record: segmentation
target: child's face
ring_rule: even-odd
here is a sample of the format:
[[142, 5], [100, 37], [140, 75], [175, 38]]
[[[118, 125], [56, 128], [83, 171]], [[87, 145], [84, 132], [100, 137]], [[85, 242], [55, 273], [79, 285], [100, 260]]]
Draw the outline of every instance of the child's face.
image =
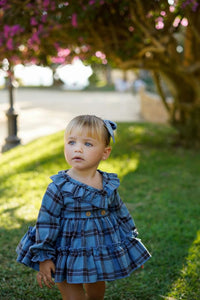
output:
[[107, 159], [111, 151], [111, 147], [107, 146], [101, 141], [96, 137], [91, 137], [84, 133], [84, 130], [81, 134], [74, 129], [69, 136], [66, 137], [65, 145], [65, 149], [64, 151], [66, 160], [72, 168], [79, 170], [96, 170], [101, 160]]

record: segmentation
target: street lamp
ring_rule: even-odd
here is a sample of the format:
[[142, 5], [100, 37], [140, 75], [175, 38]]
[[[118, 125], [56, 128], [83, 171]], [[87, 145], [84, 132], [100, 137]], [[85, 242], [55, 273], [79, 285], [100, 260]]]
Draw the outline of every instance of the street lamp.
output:
[[8, 136], [5, 140], [6, 143], [4, 144], [2, 148], [2, 152], [3, 152], [7, 151], [20, 144], [20, 140], [17, 136], [17, 119], [18, 115], [14, 109], [13, 92], [13, 86], [12, 75], [9, 75], [7, 79], [7, 86], [9, 93], [9, 106], [10, 106], [6, 114], [8, 121]]

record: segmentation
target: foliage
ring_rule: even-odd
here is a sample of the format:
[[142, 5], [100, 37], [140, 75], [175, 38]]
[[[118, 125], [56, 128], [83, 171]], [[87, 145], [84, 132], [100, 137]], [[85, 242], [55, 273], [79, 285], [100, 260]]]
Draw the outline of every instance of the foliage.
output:
[[[182, 140], [188, 145], [199, 145], [200, 141], [200, 91], [199, 87], [200, 77], [200, 56], [199, 52], [200, 42], [200, 22], [198, 16], [200, 12], [200, 8], [199, 1], [194, 0], [182, 1], [142, 1], [138, 0], [134, 1], [127, 1], [112, 0], [108, 1], [80, 1], [81, 5], [78, 6], [70, 2], [69, 6], [63, 9], [74, 17], [74, 24], [65, 23], [65, 20], [61, 17], [65, 29], [62, 35], [74, 45], [73, 39], [80, 52], [79, 55], [84, 59], [97, 55], [100, 57], [104, 54], [103, 58], [123, 69], [129, 69], [138, 68], [151, 70], [154, 74], [154, 79], [159, 93], [165, 107], [169, 114], [170, 123], [178, 129], [180, 140]], [[164, 79], [173, 98], [173, 105], [169, 104], [166, 93], [163, 89], [162, 82]]]
[[[133, 215], [141, 238], [152, 254], [152, 258], [145, 264], [144, 268], [135, 272], [128, 278], [107, 284], [106, 300], [148, 300], [171, 299], [196, 300], [200, 298], [200, 294], [198, 286], [200, 275], [199, 260], [199, 218], [200, 214], [199, 201], [200, 195], [199, 178], [200, 161], [198, 152], [194, 150], [187, 150], [173, 146], [174, 130], [170, 127], [138, 123], [120, 123], [118, 127], [116, 141], [110, 158], [101, 165], [101, 169], [111, 172], [118, 172], [121, 181], [120, 192], [122, 198]], [[15, 247], [29, 226], [35, 223], [42, 196], [49, 181], [49, 176], [56, 173], [61, 169], [68, 168], [64, 160], [63, 151], [63, 132], [39, 139], [25, 146], [20, 146], [2, 155], [0, 159], [0, 191], [1, 195], [0, 204], [0, 247], [0, 279], [0, 298], [5, 300], [46, 299], [61, 299], [56, 288], [40, 290], [36, 283], [34, 271], [16, 263]]]
[[[143, 1], [143, 4], [139, 0], [132, 2], [126, 0], [122, 1], [116, 0], [92, 0], [88, 1], [82, 0], [78, 0], [79, 3], [72, 1], [64, 2], [60, 0], [47, 0], [43, 1], [39, 0], [15, 1], [12, 3], [6, 0], [0, 1], [1, 13], [0, 17], [1, 23], [1, 58], [5, 58], [5, 48], [7, 51], [7, 59], [12, 60], [15, 58], [25, 57], [29, 60], [33, 57], [39, 56], [42, 59], [58, 50], [57, 46], [62, 46], [66, 48], [58, 53], [59, 57], [67, 57], [71, 52], [78, 55], [84, 59], [89, 58], [94, 54], [96, 60], [106, 63], [106, 56], [117, 65], [123, 68], [141, 68], [160, 69], [164, 63], [165, 67], [173, 56], [177, 58], [179, 63], [181, 59], [181, 45], [183, 48], [184, 28], [189, 24], [194, 30], [198, 30], [196, 21], [200, 7], [198, 2], [194, 0], [182, 1]], [[179, 33], [179, 38], [175, 37]], [[198, 38], [198, 32], [195, 33]]]
[[[79, 56], [82, 60], [91, 61], [98, 61], [104, 64], [110, 63], [114, 66], [124, 69], [131, 69], [135, 68], [151, 70], [154, 74], [154, 78], [162, 101], [169, 114], [170, 121], [179, 131], [180, 139], [184, 141], [189, 145], [200, 145], [200, 54], [199, 50], [200, 46], [200, 6], [198, 0], [165, 0], [143, 1], [137, 0], [133, 1], [123, 0], [82, 0], [65, 2], [60, 0], [37, 0], [15, 1], [11, 3], [7, 0], [0, 0], [0, 30], [1, 34], [0, 43], [0, 60], [6, 57], [10, 62], [15, 63], [19, 61], [26, 62], [34, 59], [39, 63], [52, 64], [67, 63], [75, 56]], [[166, 94], [162, 87], [162, 82], [161, 78], [165, 80], [173, 98], [173, 105], [169, 104]]]
[[[56, 19], [53, 13], [55, 10], [55, 3], [48, 4], [49, 1], [13, 1], [12, 2], [6, 1], [0, 1], [1, 11], [0, 19], [1, 23], [0, 55], [1, 59], [7, 58], [10, 64], [14, 65], [20, 62], [25, 63], [29, 63], [46, 62], [48, 57], [47, 53], [56, 53], [52, 43], [55, 32], [58, 26]], [[48, 7], [48, 18], [45, 12]]]

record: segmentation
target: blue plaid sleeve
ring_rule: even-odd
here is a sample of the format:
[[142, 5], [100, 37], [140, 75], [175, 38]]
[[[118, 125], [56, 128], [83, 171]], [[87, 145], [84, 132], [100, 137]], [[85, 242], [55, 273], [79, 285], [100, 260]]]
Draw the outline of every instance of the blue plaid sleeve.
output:
[[137, 237], [138, 233], [133, 219], [128, 210], [126, 206], [121, 199], [121, 198], [117, 190], [115, 190], [113, 196], [113, 201], [112, 201], [110, 206], [109, 209], [111, 213], [115, 214], [115, 215], [122, 227], [131, 232], [133, 232], [134, 236]]
[[58, 236], [60, 228], [60, 216], [63, 202], [61, 194], [56, 185], [52, 181], [49, 185], [43, 197], [42, 204], [39, 213], [36, 225], [36, 243], [32, 246], [31, 246], [30, 250], [33, 254], [32, 261], [36, 262], [45, 260], [50, 259], [54, 259], [56, 252], [55, 248], [56, 240]]

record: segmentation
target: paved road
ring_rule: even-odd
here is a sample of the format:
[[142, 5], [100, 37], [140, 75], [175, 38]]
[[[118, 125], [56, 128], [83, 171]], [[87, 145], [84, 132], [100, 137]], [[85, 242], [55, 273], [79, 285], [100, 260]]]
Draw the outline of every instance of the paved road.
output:
[[[41, 136], [47, 135], [58, 131], [64, 129], [69, 120], [75, 116], [81, 114], [94, 114], [103, 118], [115, 121], [140, 121], [140, 104], [138, 96], [136, 96], [130, 93], [108, 92], [72, 92], [61, 90], [43, 89], [19, 89], [14, 92], [15, 108], [19, 114], [18, 121], [18, 137], [20, 137], [23, 145], [28, 142]], [[0, 150], [7, 136], [7, 122], [5, 112], [8, 108], [8, 92], [5, 90], [0, 90]]]

